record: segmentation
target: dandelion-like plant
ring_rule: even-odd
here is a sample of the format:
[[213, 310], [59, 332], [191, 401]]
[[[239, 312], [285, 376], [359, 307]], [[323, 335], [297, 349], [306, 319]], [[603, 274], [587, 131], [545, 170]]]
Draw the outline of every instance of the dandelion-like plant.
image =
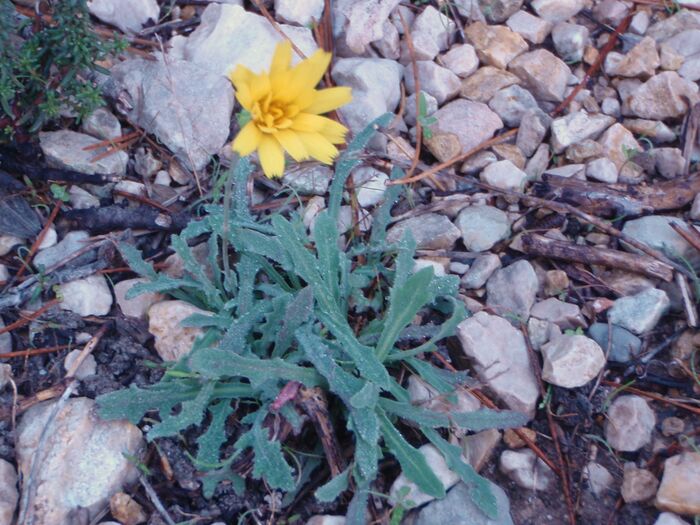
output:
[[277, 45], [269, 72], [256, 73], [239, 64], [229, 76], [235, 88], [237, 100], [249, 115], [250, 119], [243, 127], [233, 142], [232, 149], [243, 157], [257, 151], [263, 171], [267, 177], [282, 177], [284, 170], [284, 154], [285, 150], [296, 162], [313, 159], [329, 165], [339, 153], [335, 145], [344, 143], [347, 128], [335, 121], [320, 115], [338, 108], [351, 101], [351, 91], [349, 87], [316, 88], [331, 60], [331, 53], [319, 50], [295, 66], [291, 67], [292, 51], [291, 44], [287, 40]]

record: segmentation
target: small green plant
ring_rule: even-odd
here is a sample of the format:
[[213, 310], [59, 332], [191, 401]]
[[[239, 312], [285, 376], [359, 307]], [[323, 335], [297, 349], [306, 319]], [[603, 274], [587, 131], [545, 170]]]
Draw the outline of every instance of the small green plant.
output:
[[103, 103], [99, 89], [89, 78], [96, 72], [108, 74], [107, 70], [96, 64], [112, 53], [117, 53], [125, 49], [125, 41], [117, 38], [105, 42], [93, 32], [85, 0], [63, 0], [52, 3], [54, 9], [50, 21], [38, 17], [33, 19], [18, 18], [11, 0], [0, 0], [0, 121], [1, 137], [7, 138], [18, 130], [37, 131], [47, 122], [66, 112], [74, 114], [80, 119]]
[[[462, 449], [450, 443], [441, 432], [454, 426], [474, 430], [523, 426], [528, 417], [517, 412], [484, 410], [444, 414], [415, 406], [397, 378], [402, 369], [418, 375], [441, 394], [450, 396], [466, 379], [465, 374], [440, 370], [418, 357], [435, 350], [438, 342], [452, 334], [467, 312], [456, 296], [458, 281], [455, 276], [437, 277], [429, 267], [413, 273], [415, 242], [408, 236], [395, 245], [385, 244], [391, 208], [400, 193], [400, 185], [387, 188], [385, 203], [376, 211], [370, 239], [355, 238], [345, 250], [339, 247], [340, 235], [336, 225], [345, 183], [376, 127], [387, 125], [393, 115], [384, 115], [355, 138], [338, 161], [327, 210], [318, 215], [312, 235], [307, 234], [299, 215], [272, 214], [267, 220], [255, 219], [249, 212], [245, 187], [253, 166], [243, 157], [229, 176], [234, 178], [232, 205], [208, 205], [206, 215], [172, 238], [172, 246], [183, 259], [187, 273], [179, 280], [156, 272], [132, 245], [122, 245], [120, 249], [133, 270], [151, 281], [136, 285], [128, 294], [159, 291], [211, 311], [211, 315], [192, 315], [184, 323], [206, 330], [189, 355], [167, 369], [161, 381], [147, 388], [132, 387], [98, 398], [103, 418], [125, 418], [137, 424], [147, 412], [156, 411], [160, 418], [147, 433], [148, 440], [177, 435], [191, 425], [205, 426], [192, 461], [203, 474], [203, 494], [209, 498], [220, 481], [227, 480], [240, 492], [246, 487], [236, 461], [252, 455], [252, 478], [263, 479], [270, 489], [297, 494], [319, 463], [317, 447], [311, 454], [293, 453], [270, 428], [282, 419], [299, 432], [303, 423], [293, 396], [286, 397], [290, 387], [321, 390], [333, 410], [328, 411], [332, 426], [355, 451], [343, 470], [314, 492], [318, 501], [331, 502], [348, 489], [355, 491], [346, 512], [349, 525], [365, 524], [368, 499], [385, 453], [396, 457], [405, 475], [425, 493], [441, 498], [446, 490], [423, 456], [402, 434], [401, 425], [408, 422], [442, 453], [449, 467], [470, 487], [473, 500], [488, 516], [496, 517], [497, 505], [489, 486], [461, 457]], [[210, 276], [192, 254], [187, 242], [208, 237]], [[442, 324], [412, 325], [418, 311], [426, 310], [444, 317]], [[225, 424], [236, 406], [237, 425], [233, 430]], [[224, 262], [230, 255], [222, 246], [230, 246], [236, 258], [230, 268]], [[403, 171], [395, 169], [391, 177], [401, 177]], [[224, 443], [230, 455], [221, 456]]]
[[50, 188], [51, 193], [54, 198], [63, 202], [66, 203], [70, 202], [70, 195], [66, 187], [62, 185], [54, 183], [51, 183]]
[[433, 134], [431, 128], [431, 126], [437, 123], [437, 118], [433, 116], [428, 116], [427, 111], [427, 102], [425, 96], [425, 94], [421, 91], [418, 98], [419, 112], [417, 117], [417, 121], [422, 125], [423, 137], [425, 140], [432, 138]]

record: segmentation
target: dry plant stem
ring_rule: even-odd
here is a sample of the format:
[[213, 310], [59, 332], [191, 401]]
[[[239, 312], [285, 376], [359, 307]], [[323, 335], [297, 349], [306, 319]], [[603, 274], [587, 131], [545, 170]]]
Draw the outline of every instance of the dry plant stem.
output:
[[[560, 479], [563, 475], [561, 470], [521, 429], [513, 429], [517, 436], [554, 472]], [[489, 409], [498, 410], [499, 408], [488, 396], [479, 390], [474, 388], [468, 388], [467, 391], [473, 395], [483, 404]], [[453, 372], [457, 372], [457, 369], [442, 356], [435, 351], [432, 356], [438, 359], [443, 365], [447, 369]]]
[[411, 178], [418, 164], [422, 146], [422, 140], [423, 132], [422, 125], [420, 121], [420, 107], [421, 87], [415, 55], [415, 49], [413, 43], [411, 31], [400, 10], [397, 10], [403, 28], [408, 49], [411, 63], [415, 89], [415, 103], [416, 125], [416, 146], [411, 165], [404, 177], [407, 179]]
[[113, 190], [113, 194], [123, 197], [129, 200], [132, 200], [148, 205], [166, 213], [171, 214], [172, 212], [169, 208], [149, 198], [120, 190]]
[[[692, 153], [696, 142], [700, 125], [700, 103], [695, 103], [687, 114], [683, 123], [682, 140], [683, 147], [682, 148], [682, 155], [685, 160], [683, 173], [686, 177], [689, 173]], [[689, 99], [687, 104], [690, 104]]]
[[687, 320], [688, 325], [693, 328], [696, 328], [698, 324], [698, 315], [696, 307], [691, 297], [691, 292], [687, 278], [682, 274], [676, 271], [675, 276], [676, 283], [680, 289]]
[[458, 162], [462, 162], [478, 152], [505, 141], [517, 134], [519, 128], [515, 128], [506, 132], [501, 135], [492, 138], [469, 150], [435, 166], [410, 178], [405, 177], [387, 182], [386, 185], [405, 184], [412, 183], [434, 175]]
[[[689, 404], [667, 398], [661, 395], [649, 392], [629, 386], [624, 388], [624, 391], [654, 400], [660, 402], [669, 404], [678, 408], [681, 408], [697, 415], [700, 415], [700, 407], [695, 407]], [[603, 380], [601, 384], [615, 388], [619, 388], [623, 385], [612, 381]]]
[[272, 16], [267, 8], [258, 0], [252, 0], [253, 3], [263, 15], [270, 23], [278, 34], [285, 40], [289, 41], [293, 49], [297, 55], [303, 59], [307, 58], [306, 56], [292, 40], [285, 34], [276, 20]]
[[672, 228], [692, 246], [697, 250], [700, 251], [700, 232], [693, 227], [684, 227], [677, 223], [670, 223]]
[[34, 521], [34, 514], [28, 509], [32, 508], [30, 504], [35, 492], [34, 481], [38, 471], [39, 466], [44, 460], [44, 451], [48, 437], [51, 433], [52, 427], [56, 418], [65, 405], [78, 384], [78, 382], [73, 377], [78, 368], [89, 354], [91, 353], [107, 330], [109, 325], [105, 324], [96, 333], [85, 346], [83, 350], [66, 374], [66, 378], [68, 383], [60, 398], [53, 407], [47, 419], [39, 439], [29, 470], [29, 474], [24, 484], [22, 503], [18, 520], [18, 525], [32, 525]]
[[0, 329], [0, 334], [6, 333], [23, 326], [38, 318], [39, 317], [48, 310], [61, 302], [56, 299], [53, 299], [45, 304], [40, 308], [35, 311]]
[[522, 246], [525, 253], [536, 256], [543, 256], [575, 262], [599, 265], [627, 270], [654, 278], [659, 278], [668, 282], [673, 279], [673, 268], [665, 263], [644, 255], [630, 253], [612, 249], [581, 245], [553, 239], [537, 234], [523, 234], [522, 239]]
[[[549, 426], [550, 432], [560, 466], [562, 486], [562, 490], [567, 507], [569, 521], [571, 525], [576, 525], [576, 520], [574, 506], [571, 496], [568, 464], [563, 454], [560, 443], [557, 428], [551, 412], [548, 406], [545, 410]], [[541, 369], [539, 365], [539, 361], [532, 347], [527, 328], [525, 325], [521, 325], [521, 332], [525, 341], [530, 360], [531, 367], [537, 380], [542, 398], [545, 399], [547, 394], [541, 374]]]
[[328, 463], [332, 477], [339, 475], [346, 467], [345, 459], [342, 454], [331, 422], [326, 399], [321, 389], [301, 387], [298, 392], [297, 399], [301, 407], [311, 420], [321, 441]]
[[102, 148], [108, 148], [112, 147], [116, 148], [118, 144], [129, 141], [133, 139], [141, 136], [144, 134], [143, 130], [137, 130], [113, 139], [105, 139], [96, 143], [87, 146], [81, 149], [84, 151], [90, 151]]
[[50, 353], [57, 352], [71, 347], [74, 345], [69, 345], [61, 345], [50, 347], [31, 349], [16, 351], [0, 354], [0, 359], [23, 358]]
[[599, 53], [595, 61], [586, 72], [582, 80], [551, 114], [552, 118], [561, 113], [574, 99], [583, 88], [596, 73], [600, 68], [607, 55], [615, 46], [619, 36], [626, 31], [631, 21], [634, 12], [631, 12], [615, 29]]
[[139, 481], [143, 487], [149, 499], [165, 522], [169, 525], [176, 525], [161, 502], [153, 488], [146, 478], [146, 477], [141, 474], [139, 477]]
[[43, 241], [49, 229], [54, 222], [61, 207], [60, 201], [57, 201], [43, 228], [32, 245], [28, 254], [12, 281], [21, 278], [36, 252]]
[[[657, 7], [661, 9], [665, 9], [674, 2], [667, 0], [632, 0], [635, 4], [649, 5]], [[685, 9], [700, 11], [700, 6], [691, 5], [686, 3], [682, 7]]]

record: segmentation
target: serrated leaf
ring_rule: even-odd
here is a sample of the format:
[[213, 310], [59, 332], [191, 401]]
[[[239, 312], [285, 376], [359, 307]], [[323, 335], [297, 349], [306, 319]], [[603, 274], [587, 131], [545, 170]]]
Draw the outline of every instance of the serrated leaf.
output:
[[366, 382], [362, 389], [350, 398], [350, 405], [356, 409], [373, 409], [377, 404], [379, 395], [379, 391], [376, 385], [370, 382]]
[[199, 465], [215, 464], [219, 462], [220, 448], [227, 438], [226, 431], [226, 423], [227, 419], [233, 412], [233, 408], [230, 402], [226, 401], [221, 401], [208, 407], [211, 415], [211, 421], [206, 431], [197, 439], [198, 451], [196, 461]]
[[132, 384], [129, 388], [101, 395], [96, 398], [100, 417], [107, 420], [124, 419], [137, 424], [146, 413], [153, 410], [161, 410], [168, 412], [177, 404], [194, 399], [199, 391], [199, 385], [194, 381], [167, 382], [163, 381], [146, 389], [139, 388]]
[[292, 300], [287, 303], [281, 325], [276, 333], [275, 342], [275, 346], [273, 356], [278, 356], [286, 352], [293, 342], [295, 332], [299, 327], [310, 319], [313, 312], [313, 292], [311, 288], [307, 286], [295, 294]]
[[383, 330], [376, 348], [375, 352], [381, 362], [388, 356], [403, 328], [410, 323], [418, 312], [430, 299], [433, 295], [430, 286], [433, 279], [433, 269], [428, 267], [417, 272], [407, 279], [405, 284], [393, 287], [390, 295], [388, 312], [385, 317]]
[[139, 250], [132, 245], [124, 242], [117, 243], [117, 248], [129, 267], [140, 276], [152, 279], [156, 278], [157, 274], [152, 265], [144, 260]]
[[341, 252], [338, 247], [338, 242], [339, 234], [334, 220], [324, 211], [317, 217], [314, 229], [314, 240], [316, 245], [320, 276], [326, 287], [326, 291], [331, 295], [332, 299], [336, 304], [340, 301], [339, 278]]
[[228, 377], [246, 377], [254, 387], [272, 379], [299, 381], [308, 387], [317, 386], [324, 382], [315, 370], [294, 365], [278, 358], [264, 360], [253, 356], [246, 357], [218, 348], [205, 348], [194, 354], [189, 359], [189, 364], [192, 371], [200, 373], [205, 377], [215, 378]]
[[200, 479], [202, 482], [202, 488], [203, 494], [206, 499], [210, 499], [214, 496], [215, 490], [219, 483], [226, 481], [230, 483], [237, 495], [242, 497], [245, 492], [245, 481], [243, 478], [232, 471], [229, 465], [226, 465], [225, 467], [205, 473]]
[[398, 431], [381, 409], [378, 413], [382, 434], [385, 444], [401, 465], [403, 474], [411, 481], [415, 483], [421, 491], [428, 495], [438, 498], [443, 498], [445, 495], [445, 488], [439, 478], [435, 475], [421, 452], [409, 444]]
[[424, 409], [413, 405], [407, 402], [400, 402], [382, 398], [380, 401], [380, 405], [385, 411], [400, 418], [411, 421], [425, 427], [436, 428], [444, 428], [450, 426], [450, 420], [448, 416], [442, 413]]
[[324, 503], [327, 502], [331, 502], [338, 498], [338, 496], [348, 488], [349, 477], [350, 469], [348, 468], [317, 489], [314, 494], [316, 499], [320, 502]]
[[214, 390], [215, 382], [209, 381], [204, 384], [199, 391], [195, 399], [181, 403], [181, 409], [178, 414], [174, 415], [160, 411], [161, 422], [154, 425], [147, 435], [147, 439], [151, 441], [157, 438], [173, 436], [191, 425], [195, 425], [200, 424], [204, 416], [205, 411], [211, 400]]
[[483, 430], [495, 428], [496, 429], [519, 428], [525, 425], [530, 419], [526, 414], [519, 412], [507, 410], [502, 411], [487, 409], [481, 409], [473, 412], [452, 412], [448, 415], [456, 425], [462, 428], [477, 432]]
[[462, 452], [460, 448], [447, 442], [434, 429], [423, 429], [423, 433], [442, 454], [447, 464], [448, 468], [458, 474], [462, 480], [467, 484], [470, 490], [470, 495], [473, 502], [485, 515], [492, 519], [496, 519], [498, 515], [498, 508], [497, 501], [487, 480], [482, 477], [467, 463], [462, 459]]
[[[393, 185], [387, 187], [384, 192], [382, 204], [376, 209], [373, 215], [372, 228], [370, 236], [370, 245], [376, 248], [384, 249], [386, 240], [386, 232], [392, 218], [391, 213], [392, 208], [403, 190], [401, 185]], [[395, 180], [404, 176], [404, 171], [395, 166], [391, 169], [390, 180]], [[374, 258], [379, 259], [379, 252]]]
[[282, 453], [279, 441], [269, 439], [268, 430], [263, 427], [259, 417], [252, 429], [252, 446], [254, 450], [254, 463], [253, 476], [258, 479], [263, 478], [267, 481], [271, 488], [284, 490], [286, 491], [293, 490], [295, 485], [291, 468], [287, 463]]
[[462, 384], [469, 379], [468, 372], [453, 372], [437, 368], [436, 367], [417, 358], [408, 358], [405, 361], [419, 376], [437, 390], [441, 394], [449, 394], [453, 392], [457, 386]]

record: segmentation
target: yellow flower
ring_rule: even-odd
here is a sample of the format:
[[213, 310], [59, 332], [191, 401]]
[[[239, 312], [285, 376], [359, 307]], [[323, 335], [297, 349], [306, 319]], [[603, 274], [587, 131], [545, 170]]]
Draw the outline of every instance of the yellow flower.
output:
[[314, 159], [330, 165], [339, 152], [334, 144], [342, 144], [348, 130], [336, 121], [320, 116], [351, 101], [351, 90], [347, 87], [337, 87], [315, 90], [331, 60], [331, 53], [320, 50], [291, 68], [292, 50], [291, 45], [287, 40], [277, 46], [269, 72], [257, 74], [239, 64], [229, 77], [236, 90], [236, 97], [243, 108], [249, 112], [251, 119], [239, 132], [232, 145], [233, 150], [243, 156], [257, 150], [264, 174], [269, 177], [282, 177], [284, 169], [284, 150], [296, 161]]

